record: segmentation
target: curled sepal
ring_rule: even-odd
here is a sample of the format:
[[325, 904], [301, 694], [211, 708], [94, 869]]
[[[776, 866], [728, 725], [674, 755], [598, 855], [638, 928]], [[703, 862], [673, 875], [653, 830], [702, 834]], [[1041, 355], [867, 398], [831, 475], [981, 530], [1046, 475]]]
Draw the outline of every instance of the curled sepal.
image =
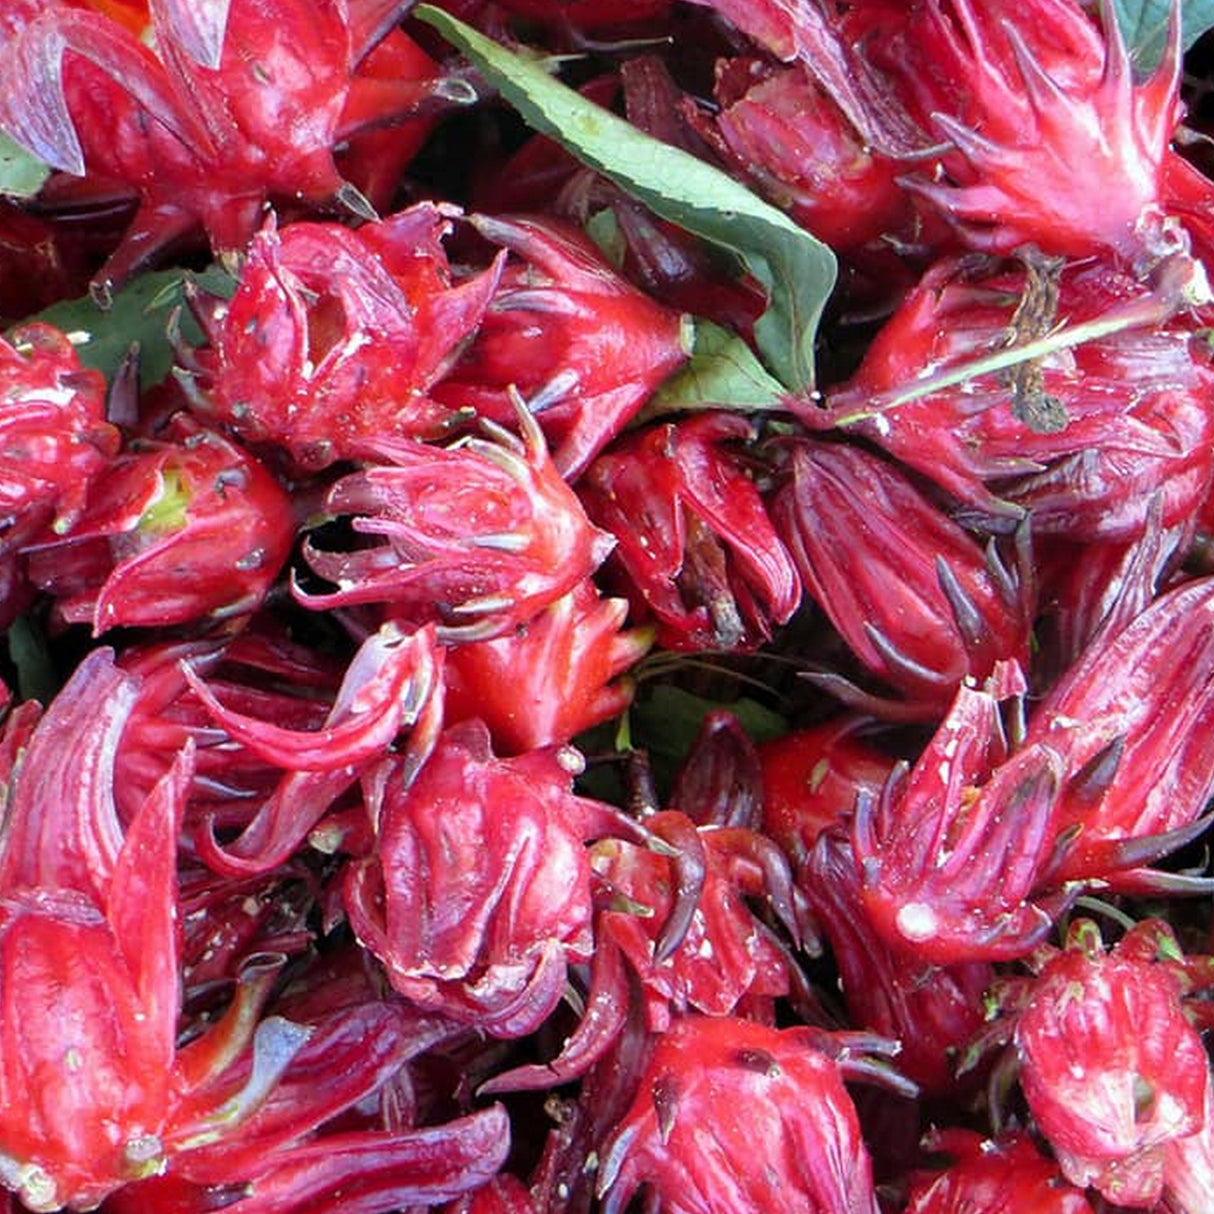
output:
[[726, 710], [714, 710], [706, 715], [691, 751], [678, 773], [666, 807], [683, 813], [698, 826], [736, 827], [751, 830], [758, 829], [764, 796], [759, 755], [754, 744], [735, 716]]
[[744, 1009], [761, 1020], [770, 1014], [770, 999], [788, 993], [790, 982], [788, 958], [773, 933], [748, 905], [748, 900], [764, 901], [797, 943], [808, 926], [785, 859], [772, 842], [756, 832], [738, 827], [698, 826], [680, 811], [666, 810], [646, 818], [649, 846], [640, 846], [623, 839], [602, 839], [591, 851], [600, 905], [595, 924], [600, 948], [619, 948], [642, 987], [648, 1027], [661, 1031], [675, 1014], [692, 1009], [720, 1016]]
[[520, 1065], [495, 1075], [477, 1090], [483, 1095], [494, 1095], [513, 1091], [546, 1090], [584, 1076], [614, 1047], [626, 1028], [633, 992], [623, 954], [607, 941], [596, 948], [590, 962], [590, 986], [583, 1012], [576, 1028], [565, 1040], [558, 1056], [545, 1063]]
[[345, 767], [323, 772], [287, 772], [236, 839], [223, 846], [215, 837], [216, 819], [212, 816], [204, 819], [195, 833], [195, 841], [201, 860], [215, 872], [234, 877], [263, 874], [286, 862], [329, 809], [356, 780], [356, 774]]
[[408, 633], [390, 621], [363, 642], [350, 664], [324, 725], [317, 731], [292, 730], [227, 709], [187, 662], [182, 668], [186, 681], [216, 722], [233, 738], [266, 761], [295, 772], [330, 772], [342, 768], [356, 768], [382, 756], [401, 730], [414, 726], [440, 686], [443, 654], [437, 647], [433, 625]]
[[[254, 955], [246, 959], [237, 975], [232, 997], [224, 1013], [206, 1032], [183, 1045], [177, 1056], [177, 1072], [185, 1090], [204, 1090], [221, 1078], [228, 1069], [240, 1061], [253, 1039], [268, 999], [287, 959], [285, 955], [267, 953]], [[182, 1105], [182, 1122], [189, 1120], [189, 1102]]]
[[272, 765], [230, 739], [191, 692], [182, 669], [187, 662], [229, 710], [302, 731], [322, 728], [343, 673], [336, 660], [255, 624], [238, 633], [185, 640], [161, 640], [126, 648], [118, 664], [139, 680], [139, 697], [125, 728], [117, 758], [117, 800], [120, 816], [126, 821], [165, 767], [166, 759], [190, 739], [196, 745], [195, 780], [191, 793], [187, 827], [192, 830], [199, 818], [210, 813], [244, 824], [250, 808], [272, 793], [282, 776], [281, 766]]
[[179, 1152], [189, 1152], [218, 1140], [245, 1123], [267, 1098], [311, 1034], [311, 1028], [271, 1015], [260, 1022], [253, 1033], [247, 1073], [240, 1087], [210, 1108], [201, 1120], [176, 1127], [172, 1147]]
[[544, 1064], [517, 1067], [491, 1079], [481, 1090], [499, 1092], [547, 1087], [583, 1076], [624, 1035], [630, 1010], [641, 1010], [648, 1029], [663, 1032], [681, 1015], [693, 1010], [714, 1015], [744, 1014], [764, 1023], [774, 1018], [774, 999], [789, 994], [797, 979], [789, 948], [751, 907], [764, 902], [796, 945], [817, 946], [804, 897], [793, 886], [787, 862], [772, 841], [744, 827], [699, 826], [682, 811], [665, 810], [646, 817], [644, 842], [615, 838], [601, 839], [590, 849], [596, 887], [595, 945], [584, 1014], [554, 1059]]
[[319, 1135], [296, 1145], [267, 1154], [247, 1167], [210, 1182], [193, 1181], [175, 1173], [145, 1181], [116, 1196], [113, 1208], [117, 1214], [200, 1214], [217, 1206], [234, 1214], [312, 1214], [319, 1209], [340, 1209], [345, 1214], [374, 1214], [451, 1200], [490, 1181], [504, 1163], [509, 1146], [509, 1120], [503, 1107], [497, 1105], [441, 1125], [416, 1129], [338, 1132]]
[[596, 930], [624, 952], [644, 988], [650, 1026], [661, 1029], [673, 1012], [692, 1008], [717, 1015], [732, 1012], [742, 1003], [760, 1018], [768, 997], [786, 993], [790, 982], [786, 957], [745, 899], [764, 899], [797, 942], [805, 922], [798, 910], [787, 864], [779, 850], [764, 837], [744, 828], [697, 827], [679, 811], [666, 810], [645, 820], [656, 841], [644, 849], [622, 840], [605, 840], [594, 848], [594, 869], [603, 891]]
[[[398, 1004], [369, 1000], [321, 1014], [311, 1023], [299, 1023], [278, 1014], [267, 1016], [258, 1023], [252, 1050], [224, 1075], [224, 1083], [231, 1094], [196, 1124], [182, 1127], [177, 1168], [195, 1181], [216, 1181], [242, 1169], [251, 1169], [271, 1153], [300, 1141], [333, 1117], [377, 1092], [415, 1051], [415, 1017]], [[235, 1138], [231, 1132], [238, 1125], [241, 1133]], [[213, 1091], [207, 1099], [215, 1106]]]

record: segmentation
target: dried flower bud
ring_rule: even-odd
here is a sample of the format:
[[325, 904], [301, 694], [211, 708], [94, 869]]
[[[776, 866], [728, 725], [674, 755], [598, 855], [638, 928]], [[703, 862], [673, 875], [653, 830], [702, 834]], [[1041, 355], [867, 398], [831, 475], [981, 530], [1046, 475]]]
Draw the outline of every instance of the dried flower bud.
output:
[[163, 626], [250, 613], [258, 607], [288, 558], [296, 530], [290, 497], [270, 473], [249, 454], [213, 431], [200, 429], [181, 419], [176, 429], [177, 442], [158, 443], [116, 458], [94, 485], [83, 513], [62, 539], [41, 542], [28, 548], [31, 581], [56, 596], [58, 613], [68, 622], [90, 622], [96, 635], [118, 626]]
[[1069, 946], [1049, 960], [1037, 978], [1016, 1024], [1014, 1042], [1020, 1061], [1020, 1082], [1037, 1126], [1049, 1142], [1068, 1181], [1082, 1187], [1091, 1185], [1114, 1204], [1150, 1208], [1162, 1195], [1167, 1148], [1203, 1128], [1210, 1067], [1202, 1040], [1184, 1015], [1176, 978], [1167, 965], [1154, 964], [1125, 951], [1103, 952], [1095, 924], [1084, 921], [1072, 926]]
[[618, 441], [591, 466], [577, 487], [591, 517], [618, 540], [612, 563], [623, 571], [629, 596], [658, 620], [658, 642], [674, 648], [750, 648], [770, 636], [772, 625], [787, 622], [801, 602], [796, 569], [772, 525], [745, 460], [728, 445], [753, 437], [752, 425], [736, 414], [704, 413], [682, 422], [659, 424]]
[[641, 1184], [647, 1184], [667, 1214], [708, 1214], [727, 1209], [733, 1214], [757, 1214], [792, 1207], [810, 1214], [877, 1214], [871, 1167], [853, 1104], [842, 1082], [840, 1064], [817, 1047], [821, 1036], [808, 1029], [779, 1030], [733, 1017], [688, 1016], [656, 1039], [631, 1109], [602, 1148], [598, 1186], [605, 1214], [620, 1214]]

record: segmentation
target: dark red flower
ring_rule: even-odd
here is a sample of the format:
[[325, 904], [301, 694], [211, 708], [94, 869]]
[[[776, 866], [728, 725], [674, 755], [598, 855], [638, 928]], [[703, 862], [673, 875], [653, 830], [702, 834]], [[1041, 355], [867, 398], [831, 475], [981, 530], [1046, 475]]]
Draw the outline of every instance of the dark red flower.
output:
[[[134, 683], [117, 671], [107, 650], [97, 650], [85, 660], [39, 722], [8, 794], [8, 822], [0, 864], [0, 1001], [4, 1008], [0, 1038], [0, 1152], [5, 1162], [3, 1184], [18, 1193], [29, 1210], [90, 1209], [122, 1185], [165, 1168], [167, 1143], [183, 1103], [250, 1047], [257, 1007], [246, 995], [246, 1028], [229, 1041], [229, 1052], [189, 1075], [180, 1068], [176, 1048], [178, 1005], [176, 898], [176, 838], [192, 759], [187, 748], [147, 798], [124, 835], [114, 808], [114, 751], [134, 698]], [[266, 1027], [260, 1049], [276, 1049], [279, 1061], [259, 1077], [263, 1088], [270, 1086], [302, 1042], [285, 1023]], [[233, 1126], [243, 1119], [234, 1106]]]
[[412, 783], [394, 771], [384, 783], [381, 803], [370, 807], [379, 828], [375, 854], [349, 867], [343, 892], [350, 923], [361, 942], [383, 963], [392, 986], [416, 1005], [467, 1021], [498, 1037], [520, 1036], [537, 1029], [561, 999], [569, 962], [588, 960], [593, 949], [591, 867], [586, 840], [619, 827], [616, 813], [605, 806], [573, 795], [570, 785], [583, 760], [572, 748], [550, 748], [503, 760], [492, 753], [487, 729], [478, 721], [449, 728]]
[[805, 589], [821, 607], [867, 669], [900, 692], [905, 702], [885, 707], [888, 712], [932, 717], [948, 704], [962, 680], [982, 682], [1006, 659], [1026, 665], [1035, 603], [1030, 568], [1023, 546], [1008, 563], [992, 541], [985, 549], [929, 499], [894, 465], [853, 445], [802, 440], [787, 448], [788, 476], [771, 500], [772, 518], [795, 563]]
[[624, 572], [628, 592], [642, 609], [658, 619], [658, 642], [674, 648], [747, 648], [769, 638], [772, 625], [787, 622], [800, 604], [800, 585], [794, 565], [771, 524], [745, 458], [729, 446], [754, 437], [750, 422], [736, 414], [710, 412], [676, 423], [661, 423], [618, 441], [591, 466], [577, 487], [591, 517], [614, 535], [617, 542], [612, 563]]
[[91, 485], [119, 449], [120, 433], [106, 421], [104, 376], [82, 366], [69, 337], [46, 324], [32, 324], [13, 330], [0, 343], [0, 519], [0, 553], [12, 553], [46, 527], [60, 535], [70, 530], [80, 516]]
[[381, 543], [340, 551], [323, 549], [310, 537], [304, 555], [317, 574], [338, 587], [330, 593], [296, 593], [303, 604], [318, 609], [363, 603], [384, 603], [391, 612], [416, 622], [436, 621], [444, 639], [482, 640], [505, 634], [569, 593], [600, 565], [613, 545], [612, 538], [592, 525], [574, 494], [557, 473], [535, 420], [520, 408], [522, 441], [494, 426], [491, 438], [468, 438], [442, 448], [390, 437], [365, 442], [366, 452], [380, 461], [335, 482], [325, 498], [325, 509], [334, 516], [350, 515], [355, 533], [383, 539]]
[[919, 1173], [913, 1180], [907, 1214], [1002, 1214], [1013, 1210], [1046, 1214], [1092, 1214], [1092, 1208], [1082, 1190], [1065, 1183], [1056, 1163], [1041, 1154], [1027, 1135], [1015, 1134], [987, 1140], [970, 1131], [951, 1129], [930, 1134], [926, 1146], [933, 1152], [947, 1153], [954, 1160], [944, 1171]]
[[506, 425], [514, 420], [512, 393], [521, 394], [547, 436], [557, 470], [568, 479], [574, 479], [610, 440], [618, 435], [661, 382], [688, 357], [690, 340], [685, 319], [627, 283], [579, 230], [549, 219], [473, 215], [470, 221], [483, 236], [513, 253], [474, 341], [434, 394], [453, 408], [471, 408]]
[[624, 629], [627, 601], [601, 597], [588, 579], [517, 629], [495, 639], [457, 644], [447, 652], [444, 715], [449, 723], [476, 717], [486, 722], [498, 751], [509, 754], [570, 742], [581, 731], [620, 715], [632, 700], [632, 685], [623, 674], [646, 654], [653, 640], [650, 628]]
[[[663, 1033], [681, 1015], [694, 1011], [717, 1016], [742, 1015], [761, 1023], [775, 1022], [775, 999], [790, 994], [798, 980], [784, 938], [751, 908], [765, 902], [795, 945], [803, 944], [811, 931], [803, 900], [794, 888], [788, 866], [774, 843], [755, 831], [714, 821], [698, 826], [683, 812], [670, 809], [644, 817], [645, 839], [603, 838], [589, 849], [595, 894], [594, 947], [584, 1015], [556, 1058], [543, 1065], [523, 1066], [494, 1077], [481, 1088], [486, 1093], [545, 1087], [583, 1075], [626, 1035], [629, 1018], [639, 1013], [646, 1030]], [[706, 761], [714, 746], [701, 739], [700, 758]]]
[[221, 421], [248, 442], [278, 444], [302, 467], [313, 470], [359, 456], [382, 438], [440, 438], [467, 417], [431, 399], [427, 392], [476, 329], [497, 281], [496, 268], [455, 284], [441, 241], [453, 225], [449, 209], [423, 203], [356, 231], [330, 223], [294, 222], [280, 232], [272, 219], [254, 238], [231, 300], [195, 300], [210, 345], [190, 353], [187, 378], [195, 412]]
[[702, 118], [696, 125], [732, 169], [754, 182], [759, 191], [788, 212], [803, 227], [837, 250], [851, 250], [884, 236], [902, 232], [911, 217], [911, 202], [898, 179], [907, 170], [904, 163], [874, 151], [803, 64], [775, 65], [752, 59], [721, 60], [716, 67], [715, 99], [718, 107], [710, 119]]
[[901, 183], [952, 225], [971, 247], [1003, 254], [1030, 243], [1048, 252], [1079, 258], [1104, 251], [1148, 260], [1175, 242], [1163, 209], [1176, 189], [1178, 156], [1170, 144], [1183, 115], [1179, 95], [1180, 21], [1174, 20], [1160, 64], [1147, 79], [1137, 78], [1113, 7], [1100, 6], [1098, 24], [1089, 12], [1067, 0], [1033, 0], [1029, 3], [924, 0], [914, 4], [870, 3], [849, 6], [752, 4], [728, 0], [704, 0], [783, 61], [804, 65], [872, 148], [906, 159]]
[[797, 879], [836, 961], [851, 1023], [901, 1043], [896, 1067], [927, 1095], [960, 1098], [965, 1089], [956, 1076], [969, 1041], [982, 1029], [988, 1013], [984, 995], [995, 979], [995, 968], [983, 960], [944, 965], [925, 963], [912, 952], [892, 945], [870, 922], [862, 895], [862, 879], [845, 838], [837, 829], [821, 833]]
[[286, 562], [296, 533], [291, 499], [273, 476], [249, 454], [216, 433], [179, 419], [172, 441], [149, 443], [116, 458], [94, 484], [83, 512], [59, 539], [44, 540], [27, 548], [31, 581], [56, 597], [58, 614], [69, 623], [90, 622], [96, 635], [118, 626], [162, 626], [248, 614], [258, 607]]
[[402, 1133], [356, 1130], [325, 1139], [317, 1129], [378, 1092], [412, 1055], [451, 1031], [446, 1023], [426, 1024], [400, 1004], [376, 998], [363, 986], [344, 984], [308, 1001], [283, 999], [266, 1011], [286, 955], [254, 953], [236, 973], [223, 974], [229, 998], [195, 1017], [182, 1009], [177, 840], [193, 759], [189, 742], [123, 831], [114, 805], [115, 751], [135, 699], [136, 685], [101, 648], [89, 654], [32, 731], [23, 717], [13, 718], [27, 749], [7, 789], [7, 824], [0, 864], [0, 1181], [32, 1211], [86, 1210], [108, 1199], [119, 1209], [203, 1210], [216, 1190], [241, 1198], [249, 1214], [300, 1209], [347, 1184], [353, 1193], [380, 1193], [379, 1204], [355, 1207], [385, 1212], [418, 1192], [445, 1199], [486, 1180], [505, 1158], [507, 1129], [504, 1111], [494, 1108], [447, 1127]]
[[[1140, 936], [1130, 936], [1109, 954], [1104, 951], [1097, 927], [1089, 921], [1080, 921], [1069, 929], [1068, 946], [1051, 957], [1036, 979], [1015, 1024], [1014, 1045], [1020, 1061], [1020, 1083], [1038, 1128], [1049, 1142], [1067, 1179], [1080, 1187], [1092, 1186], [1117, 1205], [1149, 1207], [1161, 1198], [1169, 1147], [1199, 1132], [1204, 1123], [1211, 1068], [1201, 1039], [1184, 1014], [1179, 984], [1164, 955], [1163, 964], [1139, 955]], [[1166, 952], [1179, 952], [1172, 937]], [[1137, 932], [1152, 930], [1146, 923]]]
[[[103, 15], [52, 4], [26, 24], [4, 47], [5, 76], [9, 82], [0, 111], [0, 124], [49, 164], [83, 180], [55, 179], [43, 193], [44, 200], [73, 205], [118, 194], [138, 199], [138, 210], [118, 249], [94, 281], [105, 293], [172, 241], [204, 228], [216, 254], [240, 254], [260, 223], [267, 197], [322, 206], [342, 203], [364, 213], [369, 205], [338, 175], [333, 149], [358, 125], [408, 116], [418, 105], [417, 89], [390, 90], [373, 106], [360, 93], [359, 66], [385, 32], [392, 6], [364, 0], [338, 5], [319, 0], [235, 0], [228, 6], [182, 2], [151, 5], [155, 52], [128, 29]], [[373, 91], [383, 86], [372, 77], [366, 84]]]
[[796, 930], [791, 877], [784, 860], [765, 837], [741, 827], [708, 826], [696, 828], [683, 814], [670, 810], [649, 816], [644, 824], [658, 842], [648, 847], [620, 839], [601, 840], [591, 854], [601, 908], [595, 920], [600, 949], [618, 948], [643, 987], [647, 1027], [662, 1032], [676, 1016], [691, 1009], [720, 1016], [746, 1009], [755, 1017], [767, 1019], [771, 999], [789, 992], [789, 962], [774, 933], [751, 911], [746, 899], [768, 900], [792, 932]]
[[909, 774], [895, 772], [877, 800], [861, 797], [852, 826], [852, 848], [861, 879], [863, 903], [873, 925], [895, 950], [941, 965], [1024, 956], [1045, 937], [1056, 915], [1078, 892], [1065, 887], [1039, 899], [1036, 893], [1054, 855], [1053, 817], [1064, 775], [1063, 756], [1043, 743], [1024, 748], [1009, 757], [997, 697], [962, 685], [950, 710]]
[[1069, 842], [1048, 874], [1052, 883], [1086, 878], [1127, 890], [1169, 880], [1143, 868], [1202, 827], [1214, 784], [1214, 579], [1204, 578], [1179, 585], [1157, 599], [1125, 625], [1114, 617], [1032, 711], [1025, 745], [1049, 747], [1063, 758], [1065, 777], [1054, 812], [1052, 831]]
[[[1143, 534], [1154, 509], [1164, 530], [1184, 522], [1205, 498], [1214, 468], [1214, 418], [1207, 406], [1214, 375], [1190, 316], [1180, 315], [1208, 295], [1204, 271], [1194, 260], [1179, 255], [1161, 267], [1155, 281], [1145, 283], [1098, 260], [1052, 268], [1041, 263], [975, 275], [964, 261], [939, 261], [881, 329], [852, 379], [831, 395], [826, 410], [807, 400], [790, 402], [803, 421], [817, 429], [839, 425], [875, 444], [971, 508], [973, 515], [1007, 527], [1027, 513], [1035, 535], [1057, 535], [1080, 541], [1127, 541]], [[1007, 374], [986, 374], [900, 402], [900, 394], [1011, 346], [1046, 336], [1060, 320], [1073, 326], [1096, 321], [1109, 327], [1108, 335], [1021, 365]]]
[[631, 1109], [601, 1148], [598, 1185], [604, 1214], [620, 1214], [641, 1185], [647, 1185], [666, 1214], [763, 1214], [793, 1208], [812, 1214], [877, 1214], [870, 1163], [853, 1103], [843, 1084], [841, 1063], [821, 1050], [823, 1035], [808, 1029], [780, 1030], [738, 1018], [687, 1016], [656, 1038]]
[[945, 180], [911, 177], [906, 182], [954, 223], [971, 246], [1004, 254], [1030, 242], [1048, 253], [1079, 257], [1110, 250], [1129, 257], [1159, 250], [1164, 173], [1181, 115], [1178, 86], [1180, 67], [1179, 20], [1175, 20], [1163, 60], [1148, 80], [1137, 80], [1112, 6], [1101, 6], [1101, 30], [1084, 9], [1068, 0], [985, 0], [928, 1], [906, 7], [903, 29], [873, 44], [872, 56], [894, 92], [925, 131], [953, 146], [943, 157]]

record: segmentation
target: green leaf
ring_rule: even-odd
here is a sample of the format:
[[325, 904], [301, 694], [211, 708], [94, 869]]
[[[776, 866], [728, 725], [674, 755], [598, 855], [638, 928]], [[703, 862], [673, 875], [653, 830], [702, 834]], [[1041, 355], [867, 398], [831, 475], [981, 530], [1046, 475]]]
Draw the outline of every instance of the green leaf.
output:
[[611, 208], [605, 208], [590, 215], [583, 226], [585, 232], [599, 248], [605, 258], [617, 269], [623, 264], [626, 248], [623, 235], [620, 229], [615, 213]]
[[[1114, 13], [1137, 71], [1144, 75], [1153, 71], [1161, 60], [1166, 44], [1172, 0], [1113, 0]], [[1180, 0], [1182, 41], [1186, 50], [1204, 33], [1214, 27], [1214, 0]]]
[[721, 702], [702, 697], [672, 684], [656, 684], [644, 695], [638, 696], [631, 709], [634, 744], [642, 746], [651, 753], [681, 759], [688, 753], [709, 713], [721, 709], [731, 712], [754, 741], [759, 742], [782, 736], [790, 730], [787, 720], [778, 713], [747, 697]]
[[663, 683], [653, 685], [638, 695], [629, 711], [633, 746], [646, 752], [660, 797], [665, 800], [678, 769], [686, 759], [709, 713], [721, 709], [731, 712], [743, 729], [756, 743], [782, 736], [789, 731], [789, 723], [784, 717], [748, 696], [722, 702], [697, 695], [676, 685]]
[[51, 171], [50, 167], [0, 131], [0, 195], [21, 199], [32, 197], [38, 192]]
[[571, 153], [669, 221], [737, 256], [768, 293], [768, 307], [755, 326], [756, 344], [769, 371], [788, 389], [801, 390], [813, 387], [813, 346], [820, 315], [836, 281], [836, 261], [831, 251], [776, 208], [770, 206], [729, 176], [687, 153], [645, 135], [623, 119], [589, 101], [551, 77], [540, 63], [507, 50], [443, 11], [424, 4], [413, 12], [459, 48], [532, 127], [556, 140]]
[[184, 304], [184, 284], [188, 278], [213, 294], [230, 296], [235, 286], [234, 280], [217, 265], [195, 274], [177, 269], [141, 275], [115, 294], [111, 306], [103, 310], [88, 296], [55, 304], [27, 320], [49, 323], [72, 336], [82, 363], [112, 378], [133, 344], [140, 348], [140, 381], [145, 388], [161, 382], [172, 368], [173, 352], [169, 336], [169, 321], [175, 309], [181, 307], [181, 334], [190, 343], [200, 343], [204, 337]]
[[5, 635], [10, 660], [16, 670], [17, 694], [21, 700], [36, 700], [45, 705], [49, 704], [59, 685], [45, 632], [37, 622], [28, 616], [20, 616], [10, 626]]
[[717, 407], [723, 407], [735, 412], [758, 412], [782, 409], [787, 390], [763, 368], [745, 341], [733, 333], [708, 321], [700, 319], [695, 322], [694, 344], [689, 362], [664, 383], [646, 404], [642, 412], [642, 420], [674, 412]]

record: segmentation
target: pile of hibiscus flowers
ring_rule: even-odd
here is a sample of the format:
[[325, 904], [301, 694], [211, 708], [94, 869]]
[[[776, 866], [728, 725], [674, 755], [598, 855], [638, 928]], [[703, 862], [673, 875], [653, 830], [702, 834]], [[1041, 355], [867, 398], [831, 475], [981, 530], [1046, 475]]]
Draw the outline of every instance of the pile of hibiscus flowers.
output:
[[440, 0], [0, 0], [0, 673], [0, 1210], [238, 1214], [769, 1214], [1214, 1213], [1214, 958], [1206, 836], [1214, 793], [1214, 194], [1200, 43], [1210, 6], [1077, 0]]

